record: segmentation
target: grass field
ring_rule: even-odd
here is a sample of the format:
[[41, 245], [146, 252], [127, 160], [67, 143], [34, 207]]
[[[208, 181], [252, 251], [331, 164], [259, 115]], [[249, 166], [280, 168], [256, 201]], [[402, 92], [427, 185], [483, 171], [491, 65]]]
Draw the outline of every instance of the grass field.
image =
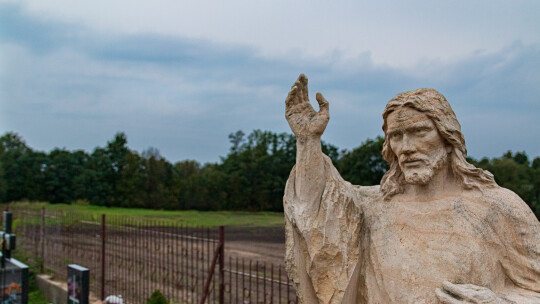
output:
[[20, 202], [9, 204], [14, 208], [20, 207], [36, 209], [40, 209], [44, 207], [48, 210], [57, 211], [70, 212], [92, 216], [98, 219], [103, 214], [114, 217], [129, 217], [135, 220], [145, 221], [159, 221], [159, 225], [179, 225], [213, 227], [222, 225], [227, 226], [242, 226], [267, 227], [284, 226], [284, 220], [283, 213], [275, 212], [253, 212], [231, 211], [206, 211], [186, 210], [178, 211], [156, 210], [128, 208], [105, 207], [97, 206], [73, 204], [59, 204], [37, 203]]

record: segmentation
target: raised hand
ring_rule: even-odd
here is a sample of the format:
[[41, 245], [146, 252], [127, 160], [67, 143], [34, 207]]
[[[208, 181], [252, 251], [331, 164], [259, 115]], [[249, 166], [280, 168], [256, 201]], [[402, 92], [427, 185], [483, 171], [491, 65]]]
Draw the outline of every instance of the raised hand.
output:
[[478, 303], [505, 304], [512, 303], [500, 297], [488, 288], [470, 284], [455, 284], [445, 281], [442, 288], [436, 288], [436, 294], [441, 303], [446, 304]]
[[315, 137], [320, 138], [324, 131], [329, 121], [329, 104], [320, 92], [316, 94], [316, 100], [318, 101], [320, 110], [316, 112], [309, 102], [307, 81], [307, 77], [303, 74], [301, 74], [291, 89], [285, 101], [286, 107], [286, 118], [293, 132], [299, 140], [312, 138]]

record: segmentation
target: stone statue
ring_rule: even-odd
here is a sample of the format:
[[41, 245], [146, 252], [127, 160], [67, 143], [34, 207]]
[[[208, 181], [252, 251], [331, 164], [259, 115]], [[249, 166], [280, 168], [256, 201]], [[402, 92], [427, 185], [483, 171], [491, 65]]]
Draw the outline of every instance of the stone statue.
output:
[[355, 186], [343, 180], [328, 157], [322, 153], [320, 139], [329, 120], [329, 104], [319, 92], [316, 96], [321, 111], [316, 112], [309, 103], [306, 76], [300, 75], [286, 98], [286, 118], [297, 139], [297, 159], [286, 186], [284, 198], [286, 229], [286, 264], [289, 275], [293, 279], [300, 303], [375, 303], [379, 304], [400, 303], [540, 303], [540, 224], [530, 209], [515, 193], [496, 184], [492, 174], [466, 162], [465, 142], [459, 122], [445, 97], [433, 89], [423, 89], [399, 94], [389, 101], [383, 113], [385, 138], [383, 156], [390, 165], [379, 186]]

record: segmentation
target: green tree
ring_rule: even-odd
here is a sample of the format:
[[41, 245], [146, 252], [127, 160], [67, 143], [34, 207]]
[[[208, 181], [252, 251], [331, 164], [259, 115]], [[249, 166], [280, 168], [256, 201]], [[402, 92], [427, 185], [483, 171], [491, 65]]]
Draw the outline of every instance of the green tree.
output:
[[0, 184], [2, 188], [0, 189], [1, 201], [6, 202], [21, 200], [25, 199], [32, 200], [38, 200], [43, 193], [43, 171], [45, 164], [45, 154], [41, 152], [35, 152], [27, 146], [23, 139], [18, 135], [12, 132], [8, 132], [0, 138], [0, 164], [1, 168]]
[[368, 139], [360, 146], [350, 151], [344, 152], [337, 165], [339, 171], [344, 179], [356, 185], [378, 185], [386, 171], [388, 170], [388, 164], [382, 156], [382, 150], [384, 142], [384, 138], [379, 136], [374, 140]]
[[120, 176], [120, 180], [116, 183], [115, 191], [119, 192], [118, 197], [122, 197], [122, 201], [118, 202], [118, 206], [122, 207], [143, 208], [147, 207], [146, 195], [145, 191], [147, 175], [146, 168], [146, 160], [134, 151], [128, 151], [125, 158], [125, 163]]
[[176, 209], [176, 203], [177, 201], [172, 190], [174, 184], [173, 181], [173, 166], [161, 156], [156, 148], [152, 148], [144, 152], [145, 159], [144, 163], [145, 173], [145, 195], [147, 208], [164, 209]]
[[87, 186], [86, 197], [92, 204], [110, 206], [114, 204], [112, 199], [114, 188], [112, 183], [111, 185], [113, 175], [112, 170], [112, 163], [105, 149], [97, 147], [94, 150], [90, 156], [86, 166], [82, 180]]
[[105, 150], [110, 163], [111, 168], [109, 168], [108, 173], [107, 179], [108, 179], [112, 189], [111, 205], [119, 206], [127, 199], [122, 192], [118, 191], [117, 186], [122, 177], [123, 171], [126, 165], [126, 159], [128, 155], [129, 151], [127, 144], [127, 138], [125, 134], [121, 132], [118, 132], [111, 141], [107, 142], [107, 145]]
[[[226, 158], [222, 158], [222, 164], [218, 167], [226, 174], [228, 181], [226, 185], [227, 200], [224, 208], [229, 209], [256, 210], [282, 210], [282, 203], [283, 191], [287, 178], [295, 160], [296, 144], [294, 137], [286, 133], [278, 134], [267, 131], [255, 130], [245, 138], [236, 135], [241, 134], [241, 130], [230, 135], [232, 146], [230, 151]], [[327, 144], [328, 152], [338, 151], [335, 147]]]
[[84, 199], [85, 195], [84, 190], [86, 187], [83, 180], [80, 179], [84, 172], [88, 156], [84, 151], [79, 151], [71, 152], [64, 149], [54, 149], [49, 153], [44, 171], [46, 192], [46, 200], [52, 203], [69, 203], [78, 199]]

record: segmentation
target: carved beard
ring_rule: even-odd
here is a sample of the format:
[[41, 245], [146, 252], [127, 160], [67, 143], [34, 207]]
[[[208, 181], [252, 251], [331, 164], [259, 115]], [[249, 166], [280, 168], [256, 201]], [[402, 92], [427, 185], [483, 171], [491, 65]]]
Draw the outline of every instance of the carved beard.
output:
[[424, 166], [417, 168], [408, 168], [402, 169], [404, 176], [406, 184], [423, 185], [428, 184], [436, 173], [443, 167], [444, 167], [447, 161], [448, 155], [445, 149], [440, 149], [433, 159], [426, 160], [428, 163]]

